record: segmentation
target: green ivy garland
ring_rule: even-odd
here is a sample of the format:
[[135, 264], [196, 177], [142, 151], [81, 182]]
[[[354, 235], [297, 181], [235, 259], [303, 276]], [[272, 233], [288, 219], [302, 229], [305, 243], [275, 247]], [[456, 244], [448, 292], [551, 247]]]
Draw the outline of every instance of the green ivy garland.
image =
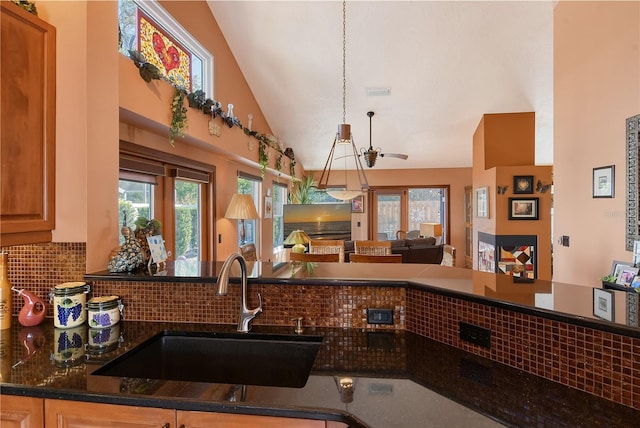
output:
[[175, 137], [178, 136], [184, 137], [184, 131], [188, 126], [187, 108], [184, 104], [185, 91], [176, 87], [174, 96], [171, 103], [172, 118], [169, 132], [170, 144], [175, 147]]
[[295, 179], [295, 167], [296, 163], [295, 160], [291, 159], [289, 167], [290, 167], [290, 176], [293, 178], [291, 179]]
[[19, 6], [28, 12], [29, 12], [37, 16], [38, 16], [37, 8], [36, 7], [35, 3], [25, 0], [12, 0], [15, 4]]
[[265, 143], [260, 142], [259, 145], [259, 162], [260, 174], [262, 178], [264, 178], [269, 159], [268, 155], [267, 146]]
[[[201, 89], [188, 94], [184, 89], [177, 88], [171, 103], [172, 119], [169, 134], [171, 145], [175, 146], [175, 136], [184, 136], [184, 130], [188, 127], [187, 116], [187, 109], [183, 102], [186, 95], [188, 102], [188, 107], [201, 110], [203, 114], [210, 115], [214, 118], [218, 117], [230, 128], [236, 126], [242, 129], [245, 135], [255, 138], [259, 143], [259, 161], [261, 173], [263, 177], [268, 165], [268, 157], [267, 146], [275, 150], [281, 155], [276, 161], [276, 170], [281, 171], [281, 160], [283, 155], [291, 159], [290, 168], [291, 176], [294, 177], [295, 171], [295, 161], [292, 155], [282, 151], [278, 144], [273, 142], [269, 136], [251, 130], [243, 125], [236, 116], [228, 117], [222, 109], [222, 104], [218, 101], [207, 98], [205, 93]], [[160, 71], [152, 64], [147, 62], [143, 54], [138, 51], [129, 50], [130, 57], [138, 69], [141, 77], [148, 83], [152, 80], [157, 80], [161, 79]]]

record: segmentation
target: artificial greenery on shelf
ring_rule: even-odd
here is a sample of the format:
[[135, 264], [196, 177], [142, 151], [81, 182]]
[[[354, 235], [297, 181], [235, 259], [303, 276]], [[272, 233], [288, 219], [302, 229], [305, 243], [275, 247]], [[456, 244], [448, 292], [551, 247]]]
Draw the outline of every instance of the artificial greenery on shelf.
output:
[[[243, 125], [236, 116], [229, 116], [222, 109], [222, 104], [218, 101], [208, 98], [202, 89], [189, 93], [169, 82], [177, 89], [171, 103], [172, 119], [169, 134], [171, 146], [175, 146], [175, 137], [184, 135], [184, 131], [188, 125], [186, 112], [187, 108], [184, 104], [185, 95], [188, 101], [188, 107], [200, 110], [206, 115], [210, 115], [214, 118], [218, 117], [230, 128], [236, 126], [242, 129], [245, 134], [259, 141], [259, 160], [260, 170], [263, 177], [268, 165], [268, 156], [267, 147], [274, 149], [280, 154], [280, 163], [283, 154], [291, 160], [290, 168], [292, 178], [295, 172], [295, 163], [292, 150], [282, 150], [274, 137], [253, 131]], [[143, 54], [137, 51], [129, 50], [129, 56], [139, 70], [140, 76], [148, 83], [152, 80], [157, 80], [161, 79], [160, 71], [152, 64], [147, 62]], [[281, 171], [281, 162], [279, 168], [276, 164], [276, 170]]]
[[260, 174], [262, 178], [264, 178], [269, 159], [268, 155], [267, 146], [264, 142], [259, 142], [259, 162]]
[[139, 74], [143, 80], [148, 83], [152, 80], [159, 80], [161, 77], [160, 70], [154, 65], [146, 61], [144, 55], [138, 51], [129, 50], [130, 57], [136, 66], [139, 70]]
[[[289, 150], [282, 151], [277, 143], [272, 136], [261, 134], [244, 126], [237, 117], [227, 117], [227, 115], [222, 109], [222, 102], [207, 98], [205, 93], [201, 90], [197, 90], [188, 94], [184, 89], [176, 88], [176, 91], [180, 90], [183, 96], [187, 97], [189, 103], [189, 107], [201, 110], [203, 114], [212, 115], [214, 118], [219, 117], [225, 124], [231, 128], [237, 126], [247, 135], [254, 138], [259, 142], [271, 148], [293, 160], [293, 152]], [[160, 72], [157, 67], [147, 61], [141, 52], [130, 50], [129, 56], [135, 65], [140, 71], [140, 77], [147, 83], [161, 78]], [[172, 100], [171, 105], [173, 113], [174, 102], [177, 98], [177, 94]], [[176, 87], [172, 82], [168, 82], [173, 86]]]
[[169, 133], [170, 142], [172, 146], [175, 146], [175, 137], [180, 136], [184, 136], [184, 130], [188, 127], [187, 108], [184, 103], [185, 91], [176, 87], [173, 99], [171, 104], [172, 118]]
[[12, 0], [13, 2], [25, 10], [37, 16], [38, 14], [37, 9], [35, 3], [25, 0]]

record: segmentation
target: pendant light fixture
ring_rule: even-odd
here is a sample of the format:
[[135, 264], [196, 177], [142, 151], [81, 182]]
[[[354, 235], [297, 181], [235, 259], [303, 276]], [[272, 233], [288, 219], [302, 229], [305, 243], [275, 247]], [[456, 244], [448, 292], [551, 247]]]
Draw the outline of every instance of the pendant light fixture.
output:
[[[368, 182], [351, 133], [351, 125], [346, 123], [346, 0], [343, 0], [343, 47], [342, 66], [343, 88], [343, 121], [339, 126], [331, 148], [329, 156], [326, 162], [317, 188], [321, 190], [326, 190], [329, 195], [336, 199], [347, 201], [359, 196], [369, 188]], [[345, 190], [329, 189], [329, 178], [331, 173], [331, 169], [336, 153], [336, 147], [338, 144], [344, 147], [344, 153], [338, 157], [344, 159], [344, 184], [337, 184], [334, 186], [338, 187], [345, 186]], [[359, 189], [350, 188], [347, 178], [347, 159], [354, 159], [355, 169], [358, 177]]]

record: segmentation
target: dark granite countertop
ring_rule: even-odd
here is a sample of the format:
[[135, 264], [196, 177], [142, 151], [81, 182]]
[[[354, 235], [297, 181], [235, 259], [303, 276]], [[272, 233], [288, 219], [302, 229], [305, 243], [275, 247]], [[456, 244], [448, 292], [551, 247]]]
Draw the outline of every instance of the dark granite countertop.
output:
[[[323, 335], [323, 342], [307, 384], [302, 388], [283, 388], [246, 385], [244, 401], [237, 392], [234, 401], [229, 401], [235, 385], [97, 376], [92, 373], [106, 363], [157, 333], [166, 330], [210, 331], [233, 332], [236, 326], [200, 324], [175, 324], [123, 321], [107, 330], [90, 330], [85, 326], [64, 330], [54, 328], [49, 318], [41, 326], [24, 328], [15, 319], [11, 329], [3, 332], [1, 345], [2, 393], [40, 397], [190, 410], [228, 412], [342, 421], [352, 426], [384, 427], [453, 426], [589, 426], [628, 427], [637, 423], [637, 411], [479, 357], [405, 331], [305, 328], [305, 334]], [[341, 401], [336, 382], [339, 377], [350, 377], [356, 383], [352, 402]], [[292, 334], [291, 328], [255, 326], [252, 333]]]
[[[539, 279], [523, 282], [515, 281], [511, 276], [431, 264], [313, 263], [292, 262], [288, 263], [247, 262], [249, 283], [370, 286], [380, 285], [385, 286], [428, 288], [432, 292], [462, 298], [516, 311], [540, 316], [633, 337], [640, 337], [640, 295], [619, 290], [612, 290], [614, 312], [612, 321], [601, 319], [594, 315], [594, 288]], [[182, 283], [210, 283], [215, 282], [223, 262], [186, 260], [182, 261], [169, 261], [160, 272], [112, 273], [106, 270], [85, 275], [86, 281], [138, 281], [151, 282], [160, 281]], [[234, 276], [239, 276], [239, 269], [237, 264], [232, 267], [238, 269]]]

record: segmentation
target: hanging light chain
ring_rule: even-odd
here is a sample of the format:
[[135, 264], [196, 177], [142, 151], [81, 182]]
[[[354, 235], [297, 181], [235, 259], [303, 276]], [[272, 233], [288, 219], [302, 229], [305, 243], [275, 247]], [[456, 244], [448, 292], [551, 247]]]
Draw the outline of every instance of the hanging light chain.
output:
[[346, 122], [346, 0], [343, 0], [343, 59], [342, 67], [343, 71], [343, 118], [342, 123], [345, 124]]

